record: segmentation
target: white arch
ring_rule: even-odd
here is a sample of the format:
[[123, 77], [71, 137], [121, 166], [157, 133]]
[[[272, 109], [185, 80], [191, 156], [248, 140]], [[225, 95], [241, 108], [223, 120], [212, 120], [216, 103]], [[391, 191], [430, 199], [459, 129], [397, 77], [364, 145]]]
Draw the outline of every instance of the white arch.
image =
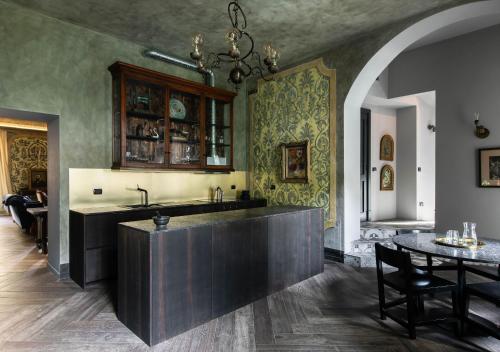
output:
[[[358, 238], [360, 233], [360, 148], [360, 108], [372, 84], [387, 66], [404, 50], [415, 42], [440, 29], [470, 19], [500, 14], [500, 0], [490, 0], [471, 3], [446, 10], [424, 19], [411, 26], [399, 34], [379, 50], [368, 62], [360, 72], [350, 89], [344, 104], [344, 214], [345, 218], [344, 227], [344, 250], [349, 252], [351, 241]], [[345, 151], [349, 151], [347, 158]]]

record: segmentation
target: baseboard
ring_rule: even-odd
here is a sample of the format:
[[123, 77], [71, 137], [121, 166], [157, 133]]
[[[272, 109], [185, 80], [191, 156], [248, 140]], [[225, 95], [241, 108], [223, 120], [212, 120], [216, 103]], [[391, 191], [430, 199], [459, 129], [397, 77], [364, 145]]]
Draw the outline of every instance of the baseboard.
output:
[[53, 267], [49, 261], [48, 263], [48, 267], [51, 272], [59, 279], [68, 279], [69, 277], [69, 263], [65, 263], [60, 265], [59, 270], [57, 270], [54, 266]]
[[324, 248], [324, 250], [325, 260], [329, 260], [337, 262], [344, 263], [344, 253], [343, 251], [329, 248]]

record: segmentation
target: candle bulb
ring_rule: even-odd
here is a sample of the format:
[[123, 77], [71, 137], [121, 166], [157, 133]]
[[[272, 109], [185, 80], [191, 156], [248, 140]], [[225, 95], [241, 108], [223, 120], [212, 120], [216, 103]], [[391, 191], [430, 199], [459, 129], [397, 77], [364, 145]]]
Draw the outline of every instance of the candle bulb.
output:
[[478, 123], [479, 119], [479, 114], [477, 111], [475, 114], [475, 123]]

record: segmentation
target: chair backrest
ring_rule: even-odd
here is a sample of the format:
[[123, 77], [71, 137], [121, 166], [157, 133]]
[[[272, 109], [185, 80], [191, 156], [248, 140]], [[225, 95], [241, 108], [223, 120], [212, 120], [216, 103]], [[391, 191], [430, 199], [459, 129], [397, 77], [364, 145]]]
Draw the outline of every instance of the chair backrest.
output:
[[38, 190], [37, 189], [36, 194], [37, 200], [44, 205], [47, 205], [47, 194], [45, 192]]
[[375, 245], [376, 258], [377, 270], [382, 270], [382, 263], [389, 265], [398, 269], [405, 273], [411, 274], [411, 258], [409, 253], [392, 249], [384, 246], [377, 242]]

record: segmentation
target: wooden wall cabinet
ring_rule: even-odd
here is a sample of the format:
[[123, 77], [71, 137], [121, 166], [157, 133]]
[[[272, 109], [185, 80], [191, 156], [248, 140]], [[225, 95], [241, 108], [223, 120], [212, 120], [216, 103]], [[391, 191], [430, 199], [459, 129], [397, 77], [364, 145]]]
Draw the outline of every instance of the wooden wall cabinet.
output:
[[233, 100], [236, 94], [232, 92], [216, 88], [120, 62], [117, 62], [108, 68], [113, 76], [113, 168], [142, 168], [196, 170], [233, 171]]

